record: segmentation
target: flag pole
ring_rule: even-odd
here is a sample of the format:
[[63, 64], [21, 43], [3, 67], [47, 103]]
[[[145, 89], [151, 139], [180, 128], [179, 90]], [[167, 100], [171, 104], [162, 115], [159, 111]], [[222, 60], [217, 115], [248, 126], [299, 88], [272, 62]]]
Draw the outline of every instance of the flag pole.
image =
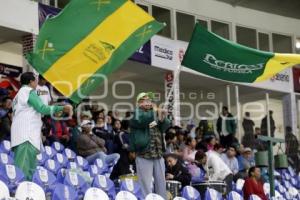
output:
[[231, 111], [231, 106], [230, 91], [230, 85], [227, 85], [226, 87], [227, 91], [226, 89], [227, 92], [226, 94], [227, 96], [227, 106], [230, 113]]
[[[163, 110], [166, 110], [169, 103], [169, 100], [172, 95], [175, 96], [175, 93], [180, 91], [174, 91], [179, 88], [175, 88], [176, 82], [178, 83], [179, 81], [179, 76], [181, 69], [181, 65], [178, 65], [174, 71], [173, 70], [174, 75], [173, 82], [172, 86], [165, 100], [165, 103], [163, 105]], [[176, 116], [175, 114], [174, 119], [175, 124], [173, 125], [177, 125], [180, 126], [180, 119], [177, 119], [181, 117], [180, 116]], [[172, 106], [177, 106], [178, 108], [178, 105], [174, 105]], [[173, 115], [174, 113], [175, 108], [173, 111]], [[176, 96], [175, 98], [177, 98]]]
[[[268, 142], [268, 155], [269, 165], [268, 170], [270, 181], [270, 191], [271, 197], [273, 197], [275, 196], [274, 179], [274, 174], [273, 157], [273, 142], [274, 141], [270, 140]], [[270, 116], [269, 107], [269, 93], [266, 93], [266, 101], [267, 119], [267, 129], [268, 137], [271, 138]]]
[[238, 139], [240, 143], [241, 141], [241, 127], [240, 123], [241, 115], [240, 111], [241, 113], [240, 106], [239, 93], [239, 89], [238, 85], [235, 85], [235, 91], [236, 105], [237, 115], [236, 113], [237, 119], [236, 119], [238, 134]]

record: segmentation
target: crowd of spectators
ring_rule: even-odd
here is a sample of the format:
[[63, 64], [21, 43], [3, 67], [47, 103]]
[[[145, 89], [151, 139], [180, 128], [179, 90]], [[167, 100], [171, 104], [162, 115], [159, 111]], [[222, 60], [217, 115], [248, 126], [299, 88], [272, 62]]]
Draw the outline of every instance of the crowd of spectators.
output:
[[[227, 191], [231, 191], [231, 187], [232, 182], [240, 178], [246, 179], [249, 177], [247, 184], [253, 184], [253, 177], [258, 177], [257, 167], [255, 169], [254, 154], [254, 150], [262, 150], [266, 149], [266, 144], [261, 142], [257, 139], [257, 135], [266, 135], [267, 126], [266, 117], [262, 120], [261, 127], [255, 127], [255, 123], [250, 119], [250, 113], [245, 113], [245, 118], [242, 124], [245, 133], [241, 143], [236, 138], [236, 121], [233, 116], [225, 105], [217, 121], [215, 130], [213, 123], [206, 120], [201, 120], [198, 126], [189, 123], [187, 127], [172, 126], [167, 129], [164, 135], [165, 147], [164, 155], [166, 166], [165, 176], [167, 180], [173, 180], [181, 182], [182, 186], [207, 181], [223, 181], [226, 183]], [[57, 113], [51, 117], [43, 117], [42, 137], [44, 145], [52, 145], [53, 142], [58, 141], [78, 154], [86, 158], [88, 162], [93, 163], [98, 157], [110, 165], [115, 165], [110, 176], [113, 180], [120, 176], [136, 172], [136, 153], [131, 150], [129, 141], [130, 129], [130, 120], [132, 115], [132, 111], [127, 112], [121, 117], [119, 112], [115, 110], [112, 111], [104, 110], [95, 106], [89, 106], [85, 105], [83, 110], [79, 113], [75, 113], [73, 119], [62, 120], [63, 112]], [[1, 95], [0, 116], [0, 140], [10, 140], [10, 128], [12, 121], [12, 96]], [[286, 152], [294, 166], [299, 166], [298, 151], [298, 142], [290, 127], [286, 127]], [[44, 79], [40, 78], [39, 85], [36, 91], [46, 105], [60, 102], [53, 102], [48, 88]], [[270, 111], [271, 125], [271, 135], [274, 137], [275, 123], [272, 117], [272, 111]], [[79, 120], [75, 117], [79, 116]]]

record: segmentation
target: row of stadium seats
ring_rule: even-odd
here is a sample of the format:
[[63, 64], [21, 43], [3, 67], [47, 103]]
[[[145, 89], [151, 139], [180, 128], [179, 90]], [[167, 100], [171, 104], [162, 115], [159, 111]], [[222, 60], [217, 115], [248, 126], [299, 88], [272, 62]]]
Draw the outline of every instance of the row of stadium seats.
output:
[[[120, 191], [127, 191], [131, 193], [138, 199], [144, 199], [142, 195], [141, 189], [138, 183], [129, 179], [125, 179], [115, 186], [114, 182], [108, 178], [112, 170], [113, 166], [109, 166], [100, 159], [97, 159], [91, 166], [83, 157], [75, 155], [77, 154], [56, 141], [52, 146], [46, 146], [44, 150], [37, 156], [38, 164], [37, 168], [33, 176], [32, 182], [41, 187], [49, 199], [61, 199], [57, 195], [56, 191], [64, 190], [59, 194], [64, 195], [61, 200], [74, 193], [76, 198], [82, 199], [90, 188], [98, 188], [105, 192], [109, 199], [115, 199], [117, 195]], [[2, 141], [0, 144], [0, 178], [8, 188], [12, 197], [16, 193], [18, 186], [25, 180], [22, 171], [13, 165], [13, 153], [10, 148], [10, 141]], [[276, 182], [275, 180], [276, 199], [300, 200], [298, 189], [300, 189], [300, 178], [290, 166], [289, 168], [275, 172]], [[240, 179], [234, 185], [233, 189], [226, 198], [236, 200], [242, 199], [243, 193], [242, 191], [244, 180]], [[199, 192], [190, 185], [182, 189], [181, 195], [186, 199], [201, 199]], [[222, 195], [210, 187], [206, 192], [205, 199], [222, 199]], [[264, 186], [265, 192], [268, 196], [270, 193], [270, 187], [267, 182]], [[253, 196], [252, 198], [256, 199], [260, 197]]]
[[[15, 197], [10, 197], [9, 190], [4, 183], [0, 180], [0, 199], [9, 200], [46, 200], [46, 195], [43, 189], [37, 183], [25, 181], [20, 183], [16, 191]], [[73, 188], [62, 184], [58, 184], [51, 198], [53, 200], [62, 200], [60, 199], [76, 200], [80, 199], [76, 192]], [[100, 189], [95, 187], [90, 187], [85, 193], [83, 197], [84, 200], [107, 200], [111, 199], [104, 191]], [[172, 200], [201, 200], [200, 195], [197, 190], [190, 186], [183, 187], [182, 196], [184, 197], [176, 197]], [[117, 200], [136, 200], [139, 198], [130, 192], [125, 190], [121, 190], [114, 199]], [[206, 191], [205, 198], [207, 200], [221, 200], [223, 199], [220, 193], [213, 189], [209, 189]], [[242, 196], [236, 192], [232, 191], [227, 195], [227, 200], [243, 200]], [[161, 196], [152, 193], [146, 196], [145, 200], [164, 200]], [[260, 200], [260, 198], [255, 195], [250, 196], [250, 200]]]

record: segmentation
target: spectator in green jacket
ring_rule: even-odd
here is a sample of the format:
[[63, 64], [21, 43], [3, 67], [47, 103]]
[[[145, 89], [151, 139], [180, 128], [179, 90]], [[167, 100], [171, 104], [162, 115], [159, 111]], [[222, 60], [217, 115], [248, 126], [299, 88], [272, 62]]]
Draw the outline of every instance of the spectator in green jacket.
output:
[[152, 182], [152, 176], [154, 179], [154, 192], [160, 195], [166, 200], [165, 163], [163, 158], [164, 146], [163, 138], [163, 134], [167, 129], [170, 125], [170, 121], [166, 117], [166, 113], [163, 109], [158, 109], [152, 101], [153, 93], [146, 93], [142, 92], [137, 97], [137, 104], [138, 108], [136, 108], [133, 118], [130, 121], [130, 130], [129, 139], [130, 149], [136, 152], [137, 157], [136, 162], [137, 173], [144, 197], [145, 196], [153, 191], [151, 190]]

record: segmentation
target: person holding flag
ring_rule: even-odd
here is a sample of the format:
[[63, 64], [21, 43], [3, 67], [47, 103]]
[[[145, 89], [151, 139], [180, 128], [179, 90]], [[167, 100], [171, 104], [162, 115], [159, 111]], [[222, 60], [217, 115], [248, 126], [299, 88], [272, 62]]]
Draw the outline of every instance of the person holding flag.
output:
[[142, 189], [143, 195], [145, 196], [150, 193], [151, 193], [152, 177], [154, 178], [154, 192], [166, 199], [165, 163], [163, 157], [163, 153], [165, 149], [163, 137], [163, 133], [170, 127], [170, 121], [166, 117], [166, 113], [164, 110], [157, 108], [155, 104], [154, 105], [152, 101], [153, 97], [153, 93], [149, 92], [148, 93], [142, 92], [137, 97], [137, 102], [138, 108], [135, 110], [134, 115], [130, 121], [130, 125], [129, 144], [130, 151], [136, 152], [136, 166], [138, 178]]
[[40, 150], [42, 144], [41, 141], [42, 115], [52, 115], [58, 112], [62, 111], [69, 114], [71, 117], [73, 109], [71, 105], [57, 106], [48, 106], [44, 104], [36, 92], [36, 88], [38, 83], [36, 78], [32, 72], [26, 72], [21, 75], [21, 82], [22, 86], [15, 97], [13, 101], [13, 116], [11, 130], [11, 146], [15, 154], [14, 158], [16, 166], [20, 168], [24, 173], [27, 180], [31, 180], [33, 174], [36, 167], [36, 157]]

